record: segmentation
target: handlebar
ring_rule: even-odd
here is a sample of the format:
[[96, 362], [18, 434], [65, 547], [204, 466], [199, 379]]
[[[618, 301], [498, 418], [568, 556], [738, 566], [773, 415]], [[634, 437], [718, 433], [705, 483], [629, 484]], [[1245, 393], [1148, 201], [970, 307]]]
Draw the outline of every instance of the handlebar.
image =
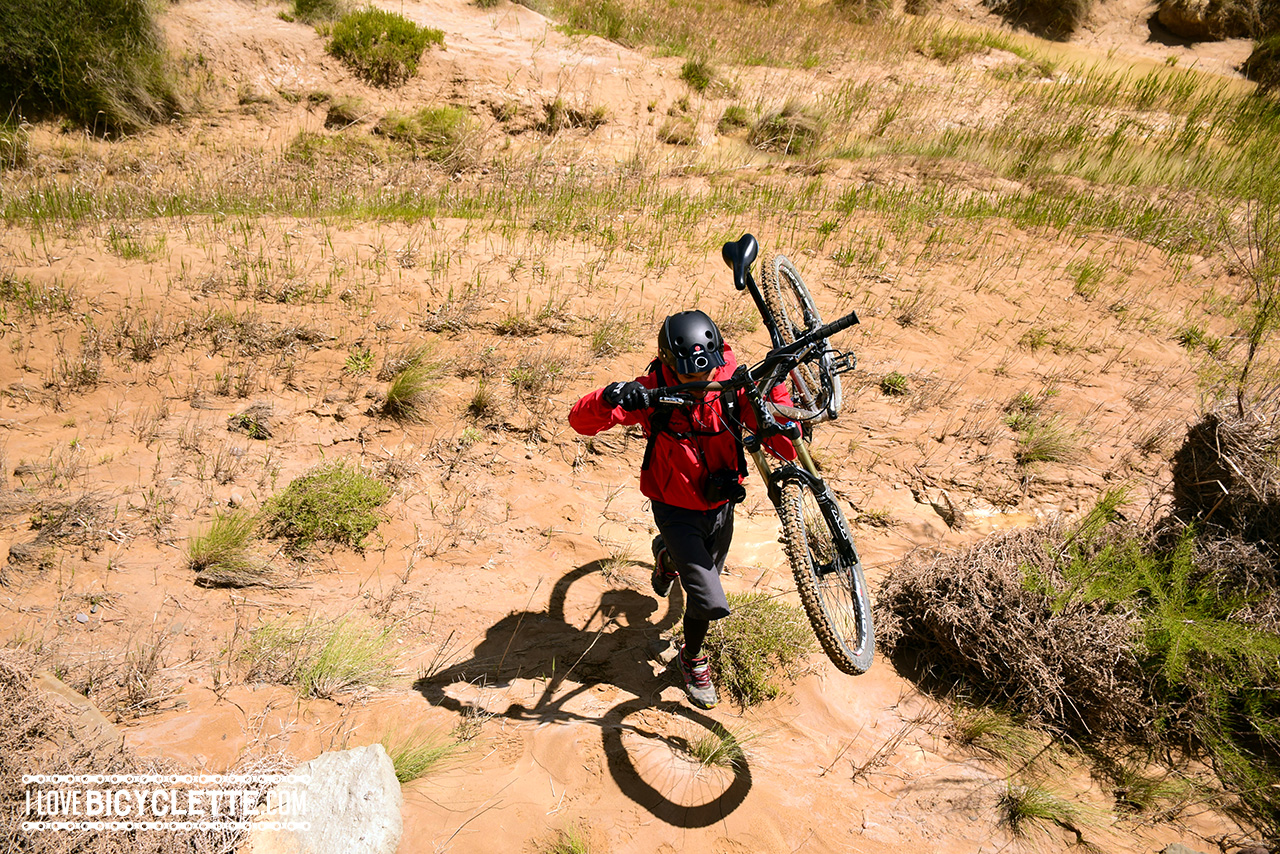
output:
[[856, 311], [850, 311], [847, 315], [808, 332], [789, 345], [772, 350], [760, 363], [749, 369], [741, 366], [730, 380], [693, 382], [644, 391], [646, 408], [686, 406], [694, 402], [685, 395], [692, 392], [705, 391], [726, 391], [738, 389], [769, 375], [781, 364], [791, 362], [793, 366], [805, 360], [812, 347], [833, 335], [859, 323]]

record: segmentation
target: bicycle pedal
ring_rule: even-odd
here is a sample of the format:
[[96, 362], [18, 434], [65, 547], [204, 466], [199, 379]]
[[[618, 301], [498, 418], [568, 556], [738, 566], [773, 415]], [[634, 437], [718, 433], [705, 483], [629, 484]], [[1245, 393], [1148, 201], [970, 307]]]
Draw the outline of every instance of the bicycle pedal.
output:
[[851, 372], [856, 369], [856, 354], [844, 352], [836, 355], [831, 364], [833, 373], [838, 374], [842, 374]]

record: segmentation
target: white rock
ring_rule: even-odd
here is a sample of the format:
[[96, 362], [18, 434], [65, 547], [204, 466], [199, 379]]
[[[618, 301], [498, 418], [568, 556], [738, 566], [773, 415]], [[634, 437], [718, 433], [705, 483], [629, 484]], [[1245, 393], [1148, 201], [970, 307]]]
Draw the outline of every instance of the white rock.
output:
[[[403, 833], [401, 810], [403, 800], [392, 762], [381, 743], [344, 751], [326, 753], [299, 766], [289, 775], [300, 782], [279, 784], [276, 798], [281, 805], [296, 804], [300, 807], [295, 814], [286, 807], [259, 814], [253, 821], [242, 854], [394, 854]], [[265, 829], [265, 822], [307, 822], [309, 829]]]

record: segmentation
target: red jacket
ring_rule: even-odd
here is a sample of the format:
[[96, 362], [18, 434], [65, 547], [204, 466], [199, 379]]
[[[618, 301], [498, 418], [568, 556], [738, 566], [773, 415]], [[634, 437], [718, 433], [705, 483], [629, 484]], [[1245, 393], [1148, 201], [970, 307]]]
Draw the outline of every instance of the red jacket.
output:
[[[738, 460], [735, 436], [724, 421], [719, 392], [710, 392], [702, 404], [674, 410], [667, 430], [659, 431], [648, 468], [641, 470], [640, 492], [651, 499], [687, 509], [706, 510], [724, 503], [709, 504], [702, 495], [710, 472], [726, 469], [737, 471]], [[583, 396], [569, 411], [569, 424], [580, 434], [591, 436], [618, 425], [641, 425], [646, 437], [650, 434], [653, 408], [629, 412], [603, 401], [603, 388]], [[677, 384], [678, 380], [668, 367], [660, 364], [661, 380], [650, 372], [635, 380], [648, 389]], [[779, 436], [768, 440], [766, 447], [788, 461], [796, 458], [795, 450], [787, 438]], [[712, 381], [729, 380], [738, 365], [732, 351], [726, 344], [723, 355], [726, 363], [713, 374]], [[757, 421], [740, 390], [738, 411], [747, 430], [755, 430]], [[778, 385], [770, 395], [774, 402], [789, 405], [791, 401], [784, 386]], [[692, 434], [682, 437], [673, 433]]]

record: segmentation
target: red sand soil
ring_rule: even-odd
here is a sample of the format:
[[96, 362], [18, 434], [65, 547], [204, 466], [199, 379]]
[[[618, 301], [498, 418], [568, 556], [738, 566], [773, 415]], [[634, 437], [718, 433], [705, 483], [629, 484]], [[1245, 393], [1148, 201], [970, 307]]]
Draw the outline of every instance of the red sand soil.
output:
[[[689, 708], [648, 647], [675, 618], [646, 591], [651, 518], [635, 484], [642, 442], [616, 431], [586, 445], [562, 419], [579, 394], [644, 370], [656, 321], [671, 307], [698, 303], [721, 318], [749, 316], [712, 247], [656, 267], [646, 246], [603, 254], [586, 242], [476, 231], [473, 223], [443, 219], [413, 224], [225, 218], [140, 221], [138, 239], [164, 247], [150, 258], [124, 260], [109, 250], [107, 227], [0, 232], [0, 267], [44, 287], [66, 287], [102, 328], [130, 312], [159, 324], [193, 324], [213, 308], [245, 312], [250, 302], [227, 291], [256, 258], [313, 282], [340, 282], [325, 299], [257, 307], [261, 320], [317, 332], [290, 352], [233, 358], [198, 341], [165, 345], [151, 362], [107, 355], [96, 387], [71, 393], [43, 381], [83, 347], [68, 316], [6, 325], [7, 359], [0, 359], [0, 440], [9, 497], [89, 495], [100, 505], [94, 546], [61, 549], [45, 570], [17, 569], [0, 593], [0, 638], [23, 641], [76, 673], [115, 673], [130, 648], [163, 643], [153, 702], [118, 716], [131, 748], [219, 772], [256, 753], [284, 751], [300, 760], [409, 729], [447, 733], [465, 719], [477, 733], [443, 769], [406, 788], [404, 852], [533, 851], [557, 829], [580, 826], [597, 852], [970, 852], [1070, 848], [1077, 837], [1059, 828], [1013, 844], [997, 813], [1009, 767], [951, 744], [948, 706], [921, 694], [884, 659], [857, 679], [838, 674], [818, 653], [783, 698], [743, 712], [726, 703], [705, 715]], [[918, 263], [925, 246], [889, 242], [890, 265], [875, 275], [836, 266], [820, 237], [761, 234], [766, 254], [784, 250], [798, 263], [825, 312], [857, 308], [864, 323], [841, 339], [861, 360], [847, 382], [848, 414], [819, 433], [818, 454], [851, 514], [873, 586], [914, 548], [954, 548], [996, 529], [1087, 508], [1103, 488], [1127, 482], [1138, 505], [1158, 498], [1168, 474], [1161, 458], [1138, 449], [1153, 433], [1168, 451], [1198, 406], [1194, 364], [1171, 335], [1208, 289], [1231, 284], [1218, 259], [1181, 257], [1179, 270], [1159, 250], [1106, 236], [1073, 246], [1008, 226], [959, 255]], [[610, 121], [592, 134], [510, 136], [513, 153], [542, 147], [547, 160], [604, 167], [637, 156], [669, 160], [666, 180], [696, 193], [707, 184], [654, 142], [650, 106], [680, 97], [679, 58], [653, 58], [595, 38], [568, 39], [524, 6], [405, 0], [396, 11], [447, 31], [447, 50], [430, 52], [417, 78], [390, 93], [356, 84], [309, 27], [280, 20], [272, 4], [206, 0], [174, 4], [165, 15], [172, 41], [205, 59], [207, 111], [119, 148], [35, 129], [32, 149], [94, 181], [94, 163], [127, 181], [164, 181], [186, 168], [235, 181], [238, 151], [282, 149], [301, 129], [321, 130], [324, 110], [280, 99], [278, 91], [358, 91], [373, 112], [442, 100], [537, 105], [556, 96], [609, 107]], [[186, 538], [231, 504], [255, 507], [319, 460], [353, 458], [400, 475], [387, 517], [363, 549], [318, 553], [299, 570], [283, 555], [270, 556], [292, 584], [279, 589], [197, 588], [185, 559]], [[352, 611], [393, 628], [399, 673], [391, 685], [318, 701], [287, 687], [244, 684], [233, 653], [264, 618], [338, 617]], [[1101, 787], [1069, 761], [1054, 784], [1099, 814], [1085, 837], [1106, 852], [1148, 852], [1178, 841], [1206, 850], [1239, 831], [1211, 811], [1154, 824], [1116, 818]], [[347, 354], [360, 344], [380, 355], [425, 339], [445, 363], [426, 422], [405, 426], [366, 414], [383, 384], [342, 372]], [[1002, 408], [1017, 393], [1055, 387], [1054, 406], [1088, 435], [1082, 462], [1020, 470]], [[534, 407], [499, 389], [505, 416], [477, 426], [462, 416], [478, 384], [466, 365], [549, 352], [568, 353], [566, 379]], [[725, 587], [768, 591], [797, 602], [764, 491], [754, 482], [739, 516]], [[1224, 71], [1240, 57], [1240, 44], [1175, 49], [1143, 41], [1142, 9], [1106, 3], [1078, 42], [1087, 49]], [[716, 722], [743, 736], [747, 771], [701, 767], [678, 747]], [[422, 333], [417, 321], [470, 280], [487, 282], [473, 325], [460, 333]], [[635, 348], [605, 359], [587, 358], [584, 332], [612, 307], [634, 320]], [[492, 326], [510, 310], [560, 301], [561, 323], [527, 338], [496, 336]], [[839, 162], [823, 178], [832, 185], [918, 179], [911, 165]], [[1114, 260], [1101, 298], [1076, 297], [1064, 265], [1081, 254]], [[274, 436], [264, 443], [227, 430], [227, 419], [258, 399], [272, 404]], [[744, 91], [791, 85], [809, 72], [743, 71]], [[32, 540], [29, 503], [0, 527], [9, 544]], [[1030, 351], [1016, 342], [1034, 325], [1052, 327], [1063, 346]], [[735, 347], [749, 359], [764, 352], [764, 331], [731, 327]], [[877, 381], [892, 370], [910, 377], [913, 393], [901, 399], [880, 394]], [[903, 299], [915, 293], [925, 302], [921, 320], [906, 326], [894, 319]], [[968, 523], [951, 531], [933, 506], [951, 500]], [[596, 562], [622, 550], [636, 561], [606, 577]], [[841, 235], [880, 228], [876, 217], [854, 214]], [[958, 168], [956, 185], [990, 186], [995, 179]], [[229, 373], [240, 380], [244, 397], [217, 393]], [[1131, 305], [1125, 320], [1106, 306], [1120, 299]], [[867, 66], [849, 72], [872, 78], [892, 70]], [[444, 670], [459, 678], [415, 683]]]

